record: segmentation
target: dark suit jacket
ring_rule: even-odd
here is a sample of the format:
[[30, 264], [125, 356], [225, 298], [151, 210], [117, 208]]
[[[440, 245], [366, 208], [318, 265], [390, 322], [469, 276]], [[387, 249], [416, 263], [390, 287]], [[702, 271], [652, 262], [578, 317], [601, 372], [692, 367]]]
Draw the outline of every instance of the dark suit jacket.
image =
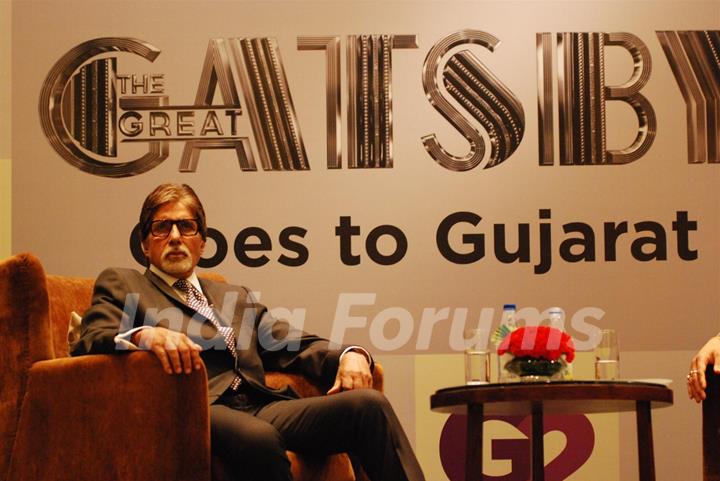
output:
[[265, 370], [276, 370], [301, 373], [329, 387], [333, 382], [338, 366], [341, 349], [331, 349], [327, 340], [297, 330], [284, 321], [273, 319], [265, 306], [257, 303], [246, 288], [223, 283], [200, 280], [204, 293], [221, 321], [233, 327], [236, 333], [238, 357], [235, 361], [214, 325], [183, 302], [165, 282], [148, 270], [144, 274], [132, 269], [111, 268], [102, 272], [96, 281], [91, 306], [83, 315], [81, 337], [72, 349], [71, 355], [123, 352], [115, 345], [114, 336], [140, 326], [160, 326], [185, 333], [204, 348], [201, 354], [208, 373], [209, 399], [211, 403], [228, 388], [236, 374], [240, 375], [246, 387], [279, 399], [296, 397], [291, 389], [272, 390], [265, 385]]

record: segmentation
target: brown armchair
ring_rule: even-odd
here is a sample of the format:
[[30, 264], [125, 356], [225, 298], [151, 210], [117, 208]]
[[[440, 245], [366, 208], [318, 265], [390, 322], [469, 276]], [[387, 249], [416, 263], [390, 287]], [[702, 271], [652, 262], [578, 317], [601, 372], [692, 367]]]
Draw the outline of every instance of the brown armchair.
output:
[[[0, 480], [17, 481], [52, 480], [154, 480], [220, 481], [226, 477], [211, 460], [206, 375], [204, 371], [196, 371], [187, 376], [168, 376], [151, 353], [137, 351], [128, 354], [68, 357], [67, 332], [72, 310], [81, 313], [90, 305], [93, 279], [46, 275], [38, 259], [28, 254], [20, 254], [0, 262]], [[289, 452], [294, 480], [299, 481], [351, 481], [356, 479], [348, 455], [342, 454], [312, 460]], [[317, 387], [301, 376], [268, 372], [267, 383], [274, 386], [289, 384], [304, 396], [321, 394]], [[376, 364], [374, 379], [376, 389], [382, 390], [382, 368]], [[357, 479], [367, 479], [361, 472]]]
[[714, 365], [708, 365], [706, 372], [706, 377], [707, 385], [706, 392], [707, 396], [702, 405], [703, 433], [703, 481], [720, 481], [720, 376], [714, 373]]

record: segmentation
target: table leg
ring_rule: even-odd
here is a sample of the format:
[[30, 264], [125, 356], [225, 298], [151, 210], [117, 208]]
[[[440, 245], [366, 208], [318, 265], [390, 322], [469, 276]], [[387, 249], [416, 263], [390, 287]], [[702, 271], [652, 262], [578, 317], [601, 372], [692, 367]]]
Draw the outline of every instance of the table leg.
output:
[[483, 469], [482, 465], [483, 451], [483, 404], [471, 404], [467, 406], [467, 433], [466, 450], [465, 481], [483, 481]]
[[532, 481], [544, 481], [544, 447], [543, 434], [544, 429], [543, 416], [543, 406], [541, 402], [532, 402], [532, 430], [531, 455]]
[[636, 401], [636, 408], [637, 432], [638, 446], [639, 468], [639, 477], [640, 481], [655, 481], [654, 456], [651, 417], [651, 409], [649, 401]]

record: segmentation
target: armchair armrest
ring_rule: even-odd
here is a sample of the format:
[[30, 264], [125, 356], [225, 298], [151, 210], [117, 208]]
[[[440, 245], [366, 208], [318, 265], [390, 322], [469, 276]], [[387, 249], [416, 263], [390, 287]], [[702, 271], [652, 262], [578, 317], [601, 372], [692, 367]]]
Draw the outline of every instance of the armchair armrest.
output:
[[93, 355], [37, 362], [30, 369], [11, 460], [9, 480], [63, 480], [92, 479], [121, 480], [210, 480], [210, 438], [206, 374], [204, 370], [196, 371], [189, 375], [167, 375], [152, 353], [145, 351], [114, 355]]

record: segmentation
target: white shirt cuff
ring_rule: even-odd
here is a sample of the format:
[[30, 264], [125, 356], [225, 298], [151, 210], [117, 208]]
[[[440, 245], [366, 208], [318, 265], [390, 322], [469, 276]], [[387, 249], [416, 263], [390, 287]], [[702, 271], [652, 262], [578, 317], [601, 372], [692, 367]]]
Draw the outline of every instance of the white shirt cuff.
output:
[[362, 354], [365, 356], [369, 366], [373, 367], [373, 361], [372, 357], [366, 349], [360, 346], [351, 346], [342, 351], [338, 361], [342, 361], [342, 357], [348, 352], [357, 352]]
[[125, 333], [117, 334], [114, 338], [114, 340], [117, 350], [137, 350], [140, 348], [131, 341], [133, 334], [143, 329], [151, 328], [153, 326], [142, 326], [123, 332]]

